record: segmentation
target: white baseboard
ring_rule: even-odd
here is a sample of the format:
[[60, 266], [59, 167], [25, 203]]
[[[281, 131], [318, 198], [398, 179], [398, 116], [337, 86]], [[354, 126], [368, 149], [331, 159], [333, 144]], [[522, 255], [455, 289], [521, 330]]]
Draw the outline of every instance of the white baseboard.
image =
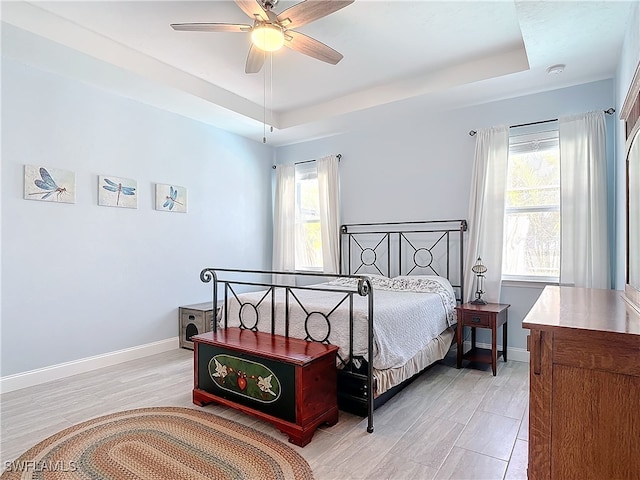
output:
[[[529, 352], [525, 349], [519, 348], [507, 347], [507, 359], [527, 363], [530, 361], [530, 356]], [[491, 345], [484, 343], [476, 342], [476, 347], [480, 348], [491, 349]], [[465, 346], [465, 351], [471, 348], [471, 342], [467, 340], [464, 342]], [[502, 350], [502, 345], [497, 345], [498, 351]]]
[[0, 378], [0, 393], [5, 393], [86, 372], [140, 358], [172, 350], [179, 348], [179, 337], [173, 337], [164, 340], [94, 356], [11, 375]]

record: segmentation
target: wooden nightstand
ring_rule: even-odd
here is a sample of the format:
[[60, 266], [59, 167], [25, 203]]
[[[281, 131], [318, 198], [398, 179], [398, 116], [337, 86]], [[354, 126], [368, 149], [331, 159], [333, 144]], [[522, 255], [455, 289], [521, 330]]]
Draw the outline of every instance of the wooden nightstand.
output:
[[[463, 359], [483, 363], [491, 364], [494, 377], [497, 370], [497, 359], [500, 354], [506, 363], [507, 359], [507, 311], [510, 305], [506, 304], [493, 304], [479, 305], [468, 303], [456, 307], [457, 313], [457, 368], [461, 368]], [[476, 348], [476, 328], [491, 329], [492, 343], [492, 349]], [[471, 349], [464, 354], [464, 326], [471, 327]], [[497, 351], [497, 330], [499, 326], [503, 326], [503, 346], [501, 351]]]

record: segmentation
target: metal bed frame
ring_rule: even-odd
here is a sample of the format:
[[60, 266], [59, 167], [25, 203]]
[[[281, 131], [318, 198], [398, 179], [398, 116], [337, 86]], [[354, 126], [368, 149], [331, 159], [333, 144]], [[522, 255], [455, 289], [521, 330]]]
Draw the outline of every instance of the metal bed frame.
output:
[[[270, 303], [269, 325], [272, 335], [276, 332], [275, 292], [282, 291], [285, 299], [284, 336], [289, 337], [290, 323], [289, 313], [291, 305], [297, 304], [306, 314], [304, 326], [307, 341], [327, 343], [331, 332], [331, 315], [343, 304], [348, 305], [349, 321], [349, 354], [347, 358], [338, 357], [338, 402], [339, 408], [368, 418], [367, 431], [373, 432], [373, 411], [407, 385], [413, 377], [374, 398], [373, 335], [374, 293], [369, 275], [373, 273], [385, 275], [409, 275], [417, 271], [446, 277], [459, 294], [458, 301], [463, 298], [463, 235], [467, 228], [466, 220], [434, 221], [350, 224], [341, 226], [340, 251], [340, 267], [345, 273], [335, 274], [218, 268], [204, 268], [199, 275], [204, 283], [213, 282], [213, 304], [228, 306], [230, 301], [238, 301], [240, 306], [239, 314], [240, 328], [258, 331], [260, 305]], [[295, 293], [298, 291], [322, 291], [326, 293], [326, 289], [304, 284], [310, 281], [339, 279], [354, 278], [354, 287], [330, 288], [338, 295], [335, 306], [328, 312], [310, 311]], [[367, 298], [367, 358], [352, 355], [354, 342], [353, 301], [355, 295]], [[258, 290], [267, 289], [257, 302], [243, 301], [237, 289]], [[326, 335], [314, 335], [309, 327], [310, 322], [316, 322], [320, 316], [326, 324]], [[458, 269], [452, 268], [451, 242], [458, 240], [459, 246]], [[293, 286], [273, 281], [274, 274], [293, 282]], [[229, 309], [225, 307], [221, 327], [227, 329]], [[443, 262], [434, 263], [439, 248], [443, 250]], [[228, 275], [241, 275], [243, 279], [219, 278], [219, 274]], [[397, 254], [397, 268], [393, 270], [391, 258]], [[243, 312], [256, 319], [250, 323]], [[382, 264], [386, 255], [386, 265]], [[269, 276], [268, 282], [263, 276]]]

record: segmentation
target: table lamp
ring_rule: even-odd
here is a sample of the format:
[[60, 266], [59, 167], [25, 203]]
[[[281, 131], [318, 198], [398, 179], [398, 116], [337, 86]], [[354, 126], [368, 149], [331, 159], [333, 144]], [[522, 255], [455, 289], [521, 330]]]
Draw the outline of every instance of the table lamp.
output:
[[471, 303], [473, 304], [484, 305], [488, 303], [482, 298], [482, 294], [484, 294], [484, 274], [487, 270], [486, 266], [483, 265], [480, 256], [472, 268], [473, 273], [477, 275], [477, 282], [476, 297]]

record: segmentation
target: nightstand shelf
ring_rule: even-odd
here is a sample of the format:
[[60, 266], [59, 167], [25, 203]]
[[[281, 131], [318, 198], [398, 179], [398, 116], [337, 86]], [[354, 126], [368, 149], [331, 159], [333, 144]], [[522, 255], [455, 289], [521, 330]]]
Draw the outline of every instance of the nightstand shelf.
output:
[[[497, 372], [497, 359], [501, 355], [506, 363], [507, 359], [507, 311], [510, 305], [506, 304], [491, 304], [479, 305], [468, 303], [456, 307], [458, 320], [456, 336], [457, 336], [457, 368], [461, 368], [463, 359], [473, 362], [491, 364], [494, 377]], [[492, 345], [491, 349], [476, 347], [476, 328], [491, 329]], [[471, 327], [471, 349], [464, 353], [464, 326]], [[497, 329], [502, 325], [503, 333], [502, 351], [497, 349]]]
[[[463, 360], [467, 360], [471, 362], [491, 364], [492, 354], [491, 349], [477, 347], [471, 349], [467, 352], [463, 354]], [[499, 350], [497, 353], [498, 357], [502, 356], [503, 352]]]

